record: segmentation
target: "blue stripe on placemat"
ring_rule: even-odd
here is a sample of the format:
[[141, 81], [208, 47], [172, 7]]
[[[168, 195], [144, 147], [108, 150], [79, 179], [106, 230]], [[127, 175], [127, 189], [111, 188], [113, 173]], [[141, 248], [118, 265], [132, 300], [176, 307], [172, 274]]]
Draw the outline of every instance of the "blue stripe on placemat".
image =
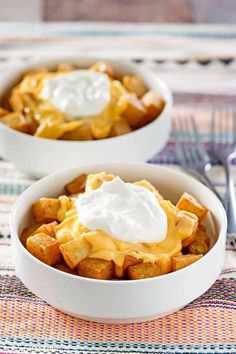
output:
[[165, 344], [143, 343], [135, 343], [131, 342], [127, 343], [121, 342], [91, 342], [76, 340], [50, 339], [38, 338], [7, 337], [0, 337], [0, 350], [17, 350], [18, 353], [86, 353], [131, 353], [165, 353], [175, 352], [176, 354], [191, 353], [193, 354], [198, 353], [235, 353], [236, 348], [236, 344]]
[[196, 39], [208, 39], [229, 40], [236, 39], [236, 30], [229, 33], [216, 32], [212, 33], [206, 32], [182, 31], [178, 31], [169, 29], [159, 29], [143, 30], [145, 31], [139, 30], [140, 31], [129, 29], [131, 30], [102, 30], [98, 28], [96, 30], [90, 29], [86, 30], [82, 29], [81, 30], [77, 29], [65, 29], [67, 30], [60, 29], [56, 30], [52, 29], [46, 33], [48, 37], [54, 36], [77, 37], [87, 36], [98, 37], [126, 37], [149, 36], [163, 36], [184, 37]]

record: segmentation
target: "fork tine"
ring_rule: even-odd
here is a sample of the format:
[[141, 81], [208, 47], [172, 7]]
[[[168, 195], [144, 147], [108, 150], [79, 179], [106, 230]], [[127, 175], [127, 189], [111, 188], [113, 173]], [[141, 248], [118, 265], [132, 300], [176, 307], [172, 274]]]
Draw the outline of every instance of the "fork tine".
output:
[[188, 144], [191, 140], [191, 136], [187, 130], [185, 129], [186, 123], [184, 118], [183, 117], [179, 117], [178, 122], [179, 120], [180, 131], [182, 132], [182, 136], [184, 145], [181, 145], [183, 154], [184, 154], [185, 158], [187, 162], [191, 162], [192, 158], [190, 150], [190, 145]]
[[218, 124], [218, 142], [219, 144], [223, 144], [223, 137], [224, 127], [223, 129], [225, 117], [225, 112], [219, 111], [218, 110], [217, 118], [218, 122], [217, 126]]
[[199, 158], [200, 158], [204, 159], [206, 154], [202, 143], [200, 139], [199, 132], [197, 127], [196, 122], [193, 115], [190, 116], [194, 135], [197, 144], [196, 145], [196, 152]]
[[234, 110], [232, 111], [233, 127], [233, 144], [236, 145], [236, 111]]
[[211, 120], [210, 138], [210, 144], [212, 148], [214, 148], [216, 143], [215, 134], [216, 118], [216, 112], [217, 111], [213, 110]]
[[176, 155], [177, 159], [181, 164], [186, 165], [187, 162], [185, 156], [183, 152], [183, 149], [181, 143], [181, 139], [178, 133], [178, 129], [177, 129], [175, 121], [173, 119], [172, 126], [172, 130], [175, 142], [176, 150]]
[[[187, 135], [190, 143], [188, 147], [189, 149], [189, 153], [191, 156], [192, 162], [196, 162], [198, 159], [197, 151], [196, 150], [196, 138], [195, 134], [192, 134], [191, 123], [191, 115], [189, 118], [185, 118], [185, 125], [187, 129], [186, 130]], [[193, 141], [194, 139], [195, 141]]]
[[230, 144], [231, 142], [230, 133], [229, 135], [230, 130], [229, 127], [232, 122], [232, 112], [229, 110], [225, 110], [224, 115], [224, 122], [223, 126], [222, 139], [224, 143]]

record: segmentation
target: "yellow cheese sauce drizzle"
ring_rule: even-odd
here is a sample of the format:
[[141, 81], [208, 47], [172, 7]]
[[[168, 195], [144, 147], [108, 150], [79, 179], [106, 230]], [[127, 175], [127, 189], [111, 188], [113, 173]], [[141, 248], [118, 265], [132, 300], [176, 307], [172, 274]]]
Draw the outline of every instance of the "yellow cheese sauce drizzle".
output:
[[98, 116], [78, 117], [81, 119], [71, 120], [62, 112], [55, 108], [49, 99], [42, 99], [40, 96], [43, 89], [44, 80], [52, 78], [63, 73], [64, 72], [41, 72], [43, 73], [38, 73], [26, 75], [23, 79], [12, 91], [11, 96], [9, 101], [11, 106], [15, 112], [24, 113], [40, 127], [36, 132], [35, 136], [46, 138], [57, 139], [61, 137], [65, 134], [73, 131], [78, 128], [80, 128], [84, 123], [88, 124], [91, 130], [93, 137], [97, 139], [106, 138], [115, 122], [125, 120], [120, 116], [121, 108], [118, 103], [120, 96], [126, 91], [119, 81], [110, 79], [111, 86], [110, 87], [111, 98], [110, 102], [102, 112]]
[[[137, 259], [141, 259], [145, 262], [156, 262], [158, 258], [164, 255], [171, 256], [179, 253], [182, 249], [182, 240], [191, 236], [196, 226], [197, 217], [193, 214], [176, 208], [170, 201], [163, 199], [152, 185], [152, 191], [159, 200], [160, 205], [166, 213], [168, 222], [168, 230], [165, 240], [159, 243], [129, 243], [120, 241], [100, 230], [92, 231], [88, 229], [80, 223], [79, 217], [75, 208], [73, 199], [66, 196], [60, 196], [61, 206], [58, 212], [58, 217], [61, 222], [56, 228], [56, 237], [60, 244], [65, 243], [77, 237], [83, 238], [91, 245], [91, 251], [89, 257], [93, 258], [97, 258], [105, 260], [113, 260], [118, 267], [122, 266], [126, 255], [129, 255]], [[92, 175], [88, 176], [88, 180], [87, 190], [99, 188], [102, 179], [106, 179], [106, 173], [102, 175]], [[150, 183], [143, 180], [140, 184], [150, 190]], [[112, 175], [109, 175], [109, 181]], [[94, 178], [90, 176], [95, 176]]]

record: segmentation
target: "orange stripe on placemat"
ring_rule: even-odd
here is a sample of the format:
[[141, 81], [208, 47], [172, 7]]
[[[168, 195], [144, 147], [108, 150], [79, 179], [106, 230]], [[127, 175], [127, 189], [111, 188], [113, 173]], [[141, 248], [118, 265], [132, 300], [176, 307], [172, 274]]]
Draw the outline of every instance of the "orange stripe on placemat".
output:
[[53, 338], [73, 340], [109, 342], [122, 342], [169, 343], [175, 344], [194, 343], [234, 343], [236, 330], [236, 315], [234, 310], [227, 308], [214, 307], [190, 308], [186, 308], [173, 314], [155, 321], [137, 324], [115, 325], [101, 324], [84, 321], [64, 314], [54, 309], [50, 306], [44, 303], [39, 303], [24, 301], [17, 301], [13, 298], [3, 299], [0, 305], [1, 323], [5, 325], [0, 326], [1, 336], [8, 336], [42, 338]]

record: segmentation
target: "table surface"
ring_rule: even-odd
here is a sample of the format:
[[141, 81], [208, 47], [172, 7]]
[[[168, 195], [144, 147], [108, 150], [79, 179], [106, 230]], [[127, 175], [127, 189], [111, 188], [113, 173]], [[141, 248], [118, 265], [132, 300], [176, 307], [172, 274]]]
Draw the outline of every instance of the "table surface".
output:
[[[0, 164], [0, 353], [142, 353], [236, 353], [236, 255], [232, 239], [228, 237], [225, 265], [219, 278], [209, 291], [180, 311], [165, 318], [143, 324], [118, 326], [96, 324], [69, 317], [53, 309], [26, 289], [14, 273], [10, 248], [9, 214], [16, 199], [34, 180], [19, 171], [10, 163], [2, 160]], [[232, 107], [236, 101], [236, 26], [180, 26], [132, 24], [60, 23], [45, 24], [13, 23], [0, 23], [0, 70], [2, 78], [12, 70], [44, 58], [63, 57], [67, 56], [78, 57], [94, 56], [124, 60], [147, 66], [166, 81], [174, 93], [175, 102], [173, 118], [178, 114], [192, 114], [196, 116], [203, 141], [208, 144], [208, 130], [212, 109], [220, 104]], [[151, 162], [171, 165], [172, 168], [179, 168], [176, 160], [174, 143], [171, 139], [160, 154], [152, 158]], [[225, 190], [224, 174], [221, 167], [216, 165], [210, 170], [210, 176], [222, 195]], [[236, 177], [235, 166], [233, 172]]]

